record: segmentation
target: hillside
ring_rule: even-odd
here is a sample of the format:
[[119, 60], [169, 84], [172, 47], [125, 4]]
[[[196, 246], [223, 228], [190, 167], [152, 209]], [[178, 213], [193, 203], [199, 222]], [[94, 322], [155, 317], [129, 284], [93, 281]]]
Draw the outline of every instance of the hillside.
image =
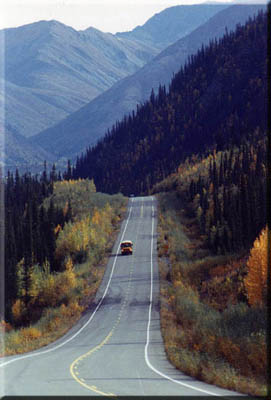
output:
[[[5, 51], [5, 80], [7, 84], [6, 90], [6, 119], [11, 129], [27, 137], [34, 135], [64, 118], [109, 88], [117, 81], [133, 73], [149, 61], [163, 49], [187, 33], [186, 25], [191, 25], [191, 31], [225, 6], [217, 5], [205, 6], [179, 6], [165, 10], [156, 15], [140, 27], [140, 31], [152, 32], [152, 40], [137, 40], [137, 36], [134, 32], [115, 35], [103, 32], [91, 27], [83, 31], [78, 31], [57, 21], [41, 21], [15, 28], [11, 28], [0, 31], [0, 51]], [[156, 47], [162, 32], [167, 32], [169, 23], [174, 29], [169, 37], [165, 34], [163, 43]], [[20, 108], [24, 108], [25, 120], [19, 112]], [[159, 22], [159, 31], [156, 27]]]
[[[51, 154], [47, 152], [43, 149], [36, 145], [34, 146], [29, 143], [25, 137], [15, 132], [11, 132], [7, 126], [5, 133], [5, 150], [7, 149], [9, 150], [4, 152], [4, 162], [7, 168], [12, 171], [15, 171], [16, 168], [19, 168], [21, 172], [29, 171], [31, 165], [31, 173], [40, 173], [45, 159], [49, 165], [56, 162], [56, 158]], [[61, 167], [60, 163], [57, 167]], [[63, 163], [62, 167], [64, 167]]]
[[261, 13], [256, 19], [251, 20], [243, 27], [239, 26], [235, 32], [228, 33], [220, 40], [212, 41], [208, 47], [202, 47], [174, 77], [167, 93], [164, 87], [160, 87], [158, 95], [152, 94], [149, 101], [138, 108], [137, 112], [117, 123], [100, 142], [80, 157], [74, 171], [74, 177], [90, 177], [94, 179], [97, 189], [111, 193], [121, 191], [126, 194], [133, 193], [146, 193], [157, 182], [176, 170], [181, 162], [191, 154], [203, 155], [214, 149], [220, 150], [239, 145], [243, 142], [251, 140], [257, 128], [261, 136], [265, 134], [267, 121], [266, 112], [267, 99], [266, 60], [267, 28], [266, 15]]
[[165, 85], [169, 84], [173, 76], [186, 61], [189, 55], [195, 54], [202, 45], [207, 45], [211, 39], [221, 37], [225, 34], [225, 29], [234, 30], [237, 23], [244, 24], [247, 19], [257, 13], [262, 6], [239, 6], [235, 5], [219, 12], [207, 22], [195, 30], [189, 35], [170, 46], [134, 74], [118, 82], [109, 89], [76, 112], [70, 115], [59, 123], [52, 127], [31, 138], [31, 142], [38, 145], [59, 157], [63, 156], [72, 158], [84, 151], [87, 146], [95, 144], [117, 120], [121, 119], [136, 109], [137, 105], [143, 103], [149, 98], [152, 88], [157, 93], [160, 84]]
[[[5, 77], [6, 85], [5, 90], [6, 102], [5, 106], [6, 120], [13, 130], [27, 137], [31, 136], [62, 119], [107, 89], [120, 79], [134, 72], [152, 58], [155, 53], [149, 46], [119, 40], [110, 34], [106, 34], [92, 28], [79, 32], [70, 27], [56, 21], [41, 21], [21, 27], [6, 29], [0, 32], [4, 38], [5, 62]], [[24, 117], [20, 114], [20, 109], [24, 109]]]

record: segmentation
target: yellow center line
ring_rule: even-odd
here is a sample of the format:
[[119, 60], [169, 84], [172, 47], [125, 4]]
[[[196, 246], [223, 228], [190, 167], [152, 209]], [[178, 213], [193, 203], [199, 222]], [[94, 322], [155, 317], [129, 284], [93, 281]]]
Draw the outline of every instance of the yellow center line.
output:
[[144, 208], [142, 203], [141, 210], [140, 217], [143, 217], [143, 208]]
[[94, 352], [102, 347], [109, 339], [112, 335], [113, 334], [112, 329], [110, 332], [102, 342], [98, 345], [86, 353], [80, 356], [76, 359], [73, 362], [70, 366], [70, 372], [72, 376], [79, 384], [88, 389], [95, 392], [96, 393], [106, 396], [112, 396], [116, 397], [116, 395], [115, 394], [102, 392], [101, 390], [97, 389], [97, 387], [92, 385], [89, 385], [85, 383], [85, 379], [81, 378], [78, 378], [77, 374], [78, 375], [79, 375], [78, 371], [74, 371], [74, 369], [77, 369], [77, 364], [86, 357], [91, 355]]
[[[87, 357], [91, 356], [94, 352], [100, 350], [109, 340], [113, 334], [115, 329], [119, 325], [123, 311], [127, 303], [127, 297], [129, 293], [131, 285], [131, 280], [133, 272], [134, 266], [134, 256], [132, 259], [132, 264], [130, 270], [130, 278], [128, 286], [126, 289], [126, 295], [124, 300], [122, 304], [116, 321], [113, 327], [107, 336], [105, 337], [103, 341], [87, 352], [77, 358], [71, 363], [70, 368], [70, 372], [72, 376], [79, 384], [88, 389], [94, 392], [105, 396], [116, 397], [117, 395], [110, 393], [106, 393], [100, 390], [95, 386], [85, 383], [85, 379], [78, 377], [79, 373], [77, 370], [79, 363]], [[143, 217], [143, 203], [142, 201], [141, 212], [141, 217]], [[137, 239], [139, 223], [138, 225], [136, 235]]]
[[97, 345], [86, 353], [85, 353], [74, 360], [70, 366], [70, 372], [73, 378], [80, 384], [88, 389], [97, 393], [100, 394], [107, 396], [112, 396], [116, 397], [116, 395], [111, 393], [107, 393], [103, 392], [100, 390], [95, 386], [86, 384], [84, 379], [82, 378], [78, 378], [79, 372], [74, 370], [77, 370], [79, 362], [80, 362], [85, 358], [89, 356], [95, 352], [95, 351], [99, 350], [108, 342], [117, 326], [120, 322], [120, 318], [125, 305], [126, 305], [126, 302], [124, 302], [121, 307], [118, 318], [115, 324], [112, 329], [109, 333], [100, 344]]

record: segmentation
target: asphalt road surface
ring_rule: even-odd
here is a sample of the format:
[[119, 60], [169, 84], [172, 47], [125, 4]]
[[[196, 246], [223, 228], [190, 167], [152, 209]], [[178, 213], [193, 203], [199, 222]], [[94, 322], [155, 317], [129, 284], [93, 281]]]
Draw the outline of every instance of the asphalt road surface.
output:
[[[101, 286], [98, 290], [94, 305], [66, 335], [54, 343], [39, 350], [19, 356], [12, 356], [0, 359], [0, 377], [2, 381], [0, 395], [72, 395], [76, 396], [91, 395], [151, 395], [230, 396], [238, 394], [196, 380], [179, 372], [167, 360], [160, 331], [159, 308], [159, 285], [156, 246], [156, 202], [154, 197], [130, 198], [128, 211], [108, 264]], [[119, 245], [123, 239], [132, 240], [134, 244], [133, 255], [121, 256]]]

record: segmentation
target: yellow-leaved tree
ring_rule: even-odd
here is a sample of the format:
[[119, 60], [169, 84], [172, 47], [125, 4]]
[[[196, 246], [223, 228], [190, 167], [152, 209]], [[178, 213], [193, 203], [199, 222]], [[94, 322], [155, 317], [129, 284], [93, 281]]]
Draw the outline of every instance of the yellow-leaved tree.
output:
[[270, 253], [270, 249], [268, 249], [268, 231], [267, 227], [262, 230], [258, 238], [254, 241], [253, 248], [251, 249], [249, 258], [247, 263], [248, 273], [245, 279], [245, 285], [247, 292], [249, 304], [253, 306], [258, 305], [263, 305], [266, 303], [267, 285], [268, 259], [268, 250]]
[[70, 256], [75, 262], [79, 262], [85, 259], [89, 249], [89, 245], [91, 232], [91, 224], [90, 217], [86, 216], [81, 220], [73, 223], [70, 221], [64, 225], [63, 230], [60, 230], [56, 243], [56, 250], [55, 254], [56, 258], [59, 262], [65, 263], [66, 256]]

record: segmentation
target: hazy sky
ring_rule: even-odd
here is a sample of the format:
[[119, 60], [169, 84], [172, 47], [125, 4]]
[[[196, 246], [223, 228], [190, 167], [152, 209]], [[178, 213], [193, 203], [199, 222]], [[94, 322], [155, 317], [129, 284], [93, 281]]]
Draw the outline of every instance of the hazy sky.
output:
[[[125, 31], [133, 29], [135, 26], [144, 24], [152, 15], [168, 7], [183, 4], [199, 4], [205, 0], [0, 0], [0, 29], [19, 26], [41, 20], [57, 20], [78, 30], [87, 28], [91, 26], [103, 31], [114, 33], [118, 31]], [[227, 0], [223, 0], [224, 3], [230, 3], [233, 1]], [[258, 0], [253, 0], [256, 4]]]

